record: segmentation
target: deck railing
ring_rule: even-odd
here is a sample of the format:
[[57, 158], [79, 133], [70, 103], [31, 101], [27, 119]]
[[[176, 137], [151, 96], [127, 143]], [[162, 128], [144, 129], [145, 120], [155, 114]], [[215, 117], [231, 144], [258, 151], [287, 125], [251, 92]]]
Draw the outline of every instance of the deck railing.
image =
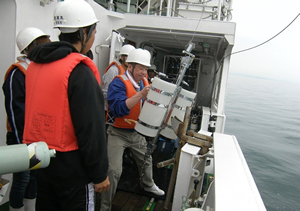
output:
[[104, 6], [111, 11], [115, 11], [123, 13], [130, 13], [150, 15], [154, 15], [159, 16], [191, 18], [215, 20], [222, 21], [231, 21], [232, 1], [234, 0], [165, 0], [111, 0], [108, 2], [103, 2], [103, 0], [94, 0]]

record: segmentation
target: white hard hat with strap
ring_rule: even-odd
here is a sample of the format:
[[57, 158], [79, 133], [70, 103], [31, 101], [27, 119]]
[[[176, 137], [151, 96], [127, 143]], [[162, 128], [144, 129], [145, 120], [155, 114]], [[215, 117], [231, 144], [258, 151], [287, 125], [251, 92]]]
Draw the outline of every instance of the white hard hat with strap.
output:
[[135, 47], [129, 44], [126, 44], [125, 46], [124, 44], [120, 50], [120, 54], [119, 52], [120, 55], [124, 55], [128, 56], [131, 51], [135, 49]]
[[29, 45], [38, 38], [44, 36], [50, 37], [50, 36], [46, 34], [41, 30], [37, 28], [33, 27], [29, 27], [20, 31], [17, 36], [16, 41], [18, 48], [20, 52], [20, 53], [24, 53], [24, 49], [26, 53], [26, 47], [27, 49]]
[[151, 66], [150, 62], [151, 58], [151, 55], [149, 51], [139, 48], [132, 50], [129, 54], [127, 59], [127, 63], [136, 63], [149, 67]]
[[[65, 1], [58, 3], [54, 11], [54, 28], [58, 28], [63, 33], [73, 33], [79, 30], [80, 38], [82, 43], [81, 52], [90, 38], [96, 26], [96, 23], [99, 22], [91, 5], [84, 0], [65, 0]], [[84, 43], [84, 37], [83, 28], [88, 26], [92, 26], [91, 27]]]
[[57, 4], [55, 9], [54, 12], [54, 28], [59, 28], [62, 33], [71, 33], [76, 32], [80, 28], [89, 26], [99, 22], [92, 7], [84, 0], [66, 0]]

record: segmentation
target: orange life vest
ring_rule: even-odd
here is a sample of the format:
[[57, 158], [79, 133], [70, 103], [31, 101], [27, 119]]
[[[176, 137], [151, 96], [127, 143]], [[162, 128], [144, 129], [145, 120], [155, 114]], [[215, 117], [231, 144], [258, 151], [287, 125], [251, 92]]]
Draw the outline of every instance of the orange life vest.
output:
[[116, 65], [119, 71], [119, 75], [121, 75], [125, 74], [125, 70], [126, 71], [122, 65], [120, 65], [115, 61], [113, 61], [105, 70], [104, 74], [108, 71], [111, 66]]
[[[5, 81], [10, 73], [12, 71], [17, 68], [25, 75], [26, 75], [27, 67], [28, 69], [28, 64], [24, 61], [21, 61], [17, 62], [11, 65], [7, 71], [5, 75], [4, 80]], [[6, 123], [7, 132], [11, 132], [12, 130], [10, 123], [8, 121], [8, 117]]]
[[78, 149], [77, 139], [75, 135], [74, 127], [72, 121], [69, 107], [68, 94], [68, 87], [69, 77], [74, 68], [81, 62], [87, 65], [92, 71], [100, 86], [100, 76], [96, 66], [91, 59], [78, 53], [71, 53], [65, 58], [49, 63], [39, 63], [31, 62], [27, 71], [26, 78], [25, 124], [23, 138], [23, 143], [31, 143], [41, 141], [47, 142], [49, 149], [55, 149], [62, 152], [71, 151]]
[[[128, 129], [134, 129], [135, 125], [136, 124], [132, 121], [130, 121], [131, 120], [133, 120], [137, 121], [140, 113], [141, 107], [141, 101], [135, 105], [130, 111], [128, 115], [121, 117], [115, 117], [113, 125], [114, 127]], [[128, 78], [125, 74], [116, 76], [117, 77], [123, 82], [126, 88], [126, 94], [127, 98], [129, 98], [136, 94], [137, 92], [132, 84]], [[143, 78], [143, 82], [144, 86], [145, 86], [149, 85], [148, 80], [145, 78]], [[130, 120], [129, 121], [126, 121], [124, 120]]]

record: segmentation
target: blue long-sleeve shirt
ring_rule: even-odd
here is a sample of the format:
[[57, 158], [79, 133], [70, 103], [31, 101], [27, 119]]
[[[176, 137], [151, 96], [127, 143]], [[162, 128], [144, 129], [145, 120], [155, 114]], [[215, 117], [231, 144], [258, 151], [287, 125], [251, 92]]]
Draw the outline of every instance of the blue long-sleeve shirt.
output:
[[130, 110], [127, 106], [126, 103], [127, 97], [126, 92], [126, 88], [124, 83], [119, 78], [115, 78], [110, 84], [107, 93], [107, 100], [109, 108], [109, 111], [113, 116], [118, 117], [122, 117], [129, 114]]
[[[114, 123], [112, 122], [114, 118], [115, 117], [122, 117], [128, 115], [130, 111], [126, 104], [126, 100], [128, 99], [126, 93], [126, 89], [125, 85], [122, 80], [117, 77], [115, 77], [108, 87], [107, 96], [107, 100], [109, 108], [109, 115], [112, 119], [109, 118], [108, 121], [110, 123]], [[144, 85], [142, 80], [141, 79], [140, 90], [142, 90], [144, 86]]]

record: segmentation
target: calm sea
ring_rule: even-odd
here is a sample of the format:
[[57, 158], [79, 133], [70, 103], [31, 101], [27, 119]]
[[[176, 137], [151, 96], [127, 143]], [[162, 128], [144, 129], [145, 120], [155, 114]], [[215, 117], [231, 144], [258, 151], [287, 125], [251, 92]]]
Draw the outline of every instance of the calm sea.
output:
[[240, 145], [266, 207], [268, 211], [300, 211], [300, 84], [249, 77], [234, 75], [230, 74], [227, 88], [225, 113], [227, 118], [225, 129], [225, 133], [235, 135]]

